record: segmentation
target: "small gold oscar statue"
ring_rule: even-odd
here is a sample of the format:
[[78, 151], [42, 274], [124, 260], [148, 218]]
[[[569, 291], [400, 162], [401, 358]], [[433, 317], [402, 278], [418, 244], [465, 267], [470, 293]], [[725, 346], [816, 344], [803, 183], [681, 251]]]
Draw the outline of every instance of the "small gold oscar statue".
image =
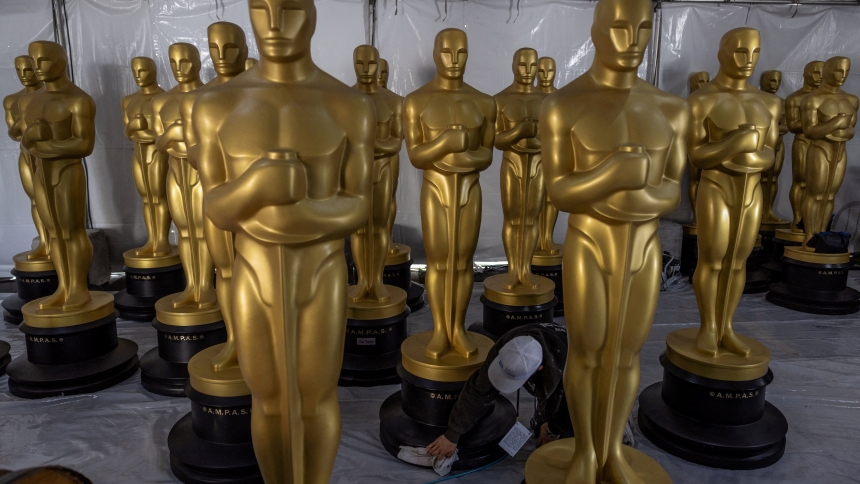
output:
[[[202, 180], [213, 180], [204, 202], [206, 216], [219, 229], [235, 234], [235, 260], [232, 273], [231, 308], [239, 367], [252, 397], [250, 424], [254, 451], [264, 482], [318, 484], [329, 483], [342, 430], [337, 390], [345, 339], [347, 299], [347, 273], [342, 240], [362, 227], [369, 216], [371, 179], [376, 128], [373, 100], [329, 76], [315, 65], [311, 57], [311, 40], [316, 24], [316, 11], [313, 0], [269, 0], [250, 4], [250, 16], [261, 58], [257, 66], [222, 85], [198, 92], [191, 115], [192, 144]], [[207, 363], [210, 377], [202, 373], [204, 366], [189, 369], [194, 389], [194, 378], [216, 383], [235, 366], [216, 372]]]
[[[833, 57], [825, 62], [822, 69], [822, 85], [802, 97], [799, 108], [800, 122], [804, 139], [808, 146], [804, 161], [805, 167], [803, 198], [800, 209], [803, 228], [801, 244], [794, 246], [785, 245], [782, 266], [784, 280], [773, 286], [767, 296], [768, 301], [787, 308], [815, 314], [850, 314], [860, 310], [860, 292], [846, 286], [851, 263], [845, 240], [838, 234], [833, 233], [827, 238], [812, 239], [818, 234], [828, 231], [832, 216], [835, 196], [843, 181], [847, 167], [846, 143], [854, 137], [858, 113], [858, 97], [841, 90], [850, 71], [850, 60], [845, 57]], [[781, 239], [785, 234], [796, 235], [792, 231], [779, 233]]]
[[[545, 173], [550, 198], [561, 211], [570, 212], [563, 261], [567, 305], [565, 316], [571, 344], [564, 379], [576, 439], [564, 439], [539, 447], [526, 463], [526, 483], [629, 483], [646, 484], [671, 483], [671, 479], [655, 461], [621, 442], [638, 391], [639, 379], [639, 353], [650, 330], [660, 289], [662, 261], [657, 219], [676, 208], [681, 198], [680, 184], [685, 164], [684, 141], [690, 119], [685, 101], [659, 90], [636, 76], [652, 34], [653, 8], [649, 0], [599, 0], [590, 34], [595, 47], [595, 60], [588, 71], [545, 100], [540, 117]], [[618, 36], [619, 24], [628, 35]]]
[[[436, 74], [432, 80], [406, 97], [404, 108], [404, 133], [410, 162], [424, 173], [421, 194], [421, 213], [424, 243], [427, 255], [426, 289], [434, 324], [433, 332], [423, 332], [407, 338], [402, 345], [402, 390], [390, 396], [380, 410], [380, 434], [384, 447], [396, 457], [401, 445], [426, 446], [439, 436], [439, 427], [446, 427], [454, 403], [467, 379], [482, 365], [493, 343], [488, 337], [466, 331], [465, 318], [474, 283], [473, 260], [480, 229], [482, 195], [479, 181], [480, 173], [491, 165], [497, 107], [492, 97], [478, 91], [464, 82], [463, 77], [469, 55], [467, 37], [462, 30], [449, 28], [439, 32], [435, 38], [433, 52]], [[505, 398], [497, 399], [495, 408], [469, 435], [481, 436], [468, 442], [461, 441], [460, 454], [474, 456], [457, 462], [460, 468], [470, 468], [483, 458], [495, 459], [501, 449], [496, 444], [514, 424], [513, 408]]]
[[38, 213], [50, 236], [51, 254], [58, 276], [58, 288], [52, 295], [29, 302], [22, 309], [24, 321], [20, 330], [27, 335], [27, 354], [8, 364], [9, 389], [15, 395], [27, 398], [38, 398], [62, 394], [66, 395], [101, 390], [121, 381], [137, 371], [137, 344], [116, 337], [114, 297], [108, 292], [90, 292], [87, 287], [88, 271], [93, 249], [85, 227], [86, 197], [86, 179], [82, 159], [91, 154], [95, 143], [95, 104], [92, 98], [66, 78], [67, 58], [62, 46], [54, 42], [37, 41], [30, 44], [29, 53], [36, 77], [45, 84], [45, 88], [19, 97], [21, 145], [35, 160], [34, 190]]
[[787, 423], [782, 414], [765, 400], [765, 391], [773, 376], [768, 367], [770, 352], [762, 343], [733, 331], [734, 316], [747, 280], [747, 261], [758, 239], [763, 205], [761, 174], [772, 167], [780, 133], [781, 99], [748, 83], [760, 56], [761, 40], [758, 30], [744, 27], [731, 30], [721, 38], [718, 54], [720, 68], [714, 79], [687, 97], [692, 116], [687, 144], [689, 160], [702, 171], [696, 202], [699, 257], [693, 280], [700, 316], [700, 326], [671, 332], [666, 339], [666, 350], [660, 360], [665, 369], [663, 382], [647, 387], [640, 396], [639, 425], [645, 435], [664, 450], [690, 461], [714, 467], [741, 469], [764, 467], [778, 460], [784, 451]]
[[503, 217], [502, 240], [508, 263], [508, 273], [489, 277], [485, 280], [482, 301], [484, 308], [484, 321], [469, 329], [496, 339], [522, 323], [553, 322], [553, 309], [556, 304], [554, 283], [548, 278], [532, 274], [532, 260], [540, 235], [539, 221], [545, 197], [544, 175], [541, 165], [541, 146], [537, 120], [541, 105], [546, 95], [534, 85], [538, 69], [538, 54], [533, 48], [521, 48], [515, 52], [512, 64], [515, 82], [494, 96], [497, 105], [495, 147], [504, 153], [500, 170]]
[[[50, 256], [49, 234], [39, 216], [35, 198], [36, 159], [21, 146], [19, 155], [18, 166], [22, 185], [26, 194], [30, 200], [31, 214], [39, 239], [38, 247], [13, 256], [13, 274], [17, 278], [18, 293], [4, 298], [2, 305], [4, 312], [4, 319], [11, 324], [19, 324], [24, 319], [20, 309], [29, 301], [52, 294], [57, 289], [57, 274]], [[21, 114], [18, 104], [19, 99], [26, 94], [35, 92], [43, 88], [44, 84], [36, 77], [30, 57], [23, 55], [15, 58], [14, 62], [16, 73], [24, 89], [3, 98], [3, 104], [9, 137], [20, 143], [22, 137], [21, 124]]]
[[[680, 270], [682, 274], [686, 276], [691, 276], [695, 270], [698, 258], [698, 250], [696, 216], [696, 199], [702, 171], [691, 163], [688, 163], [689, 174], [687, 195], [693, 212], [692, 221], [688, 224], [682, 224], [683, 237], [682, 235], [681, 262]], [[708, 72], [703, 71], [694, 73], [689, 76], [689, 93], [691, 94], [710, 81], [710, 76]]]
[[387, 86], [389, 74], [389, 65], [386, 59], [379, 58], [379, 73], [378, 82], [379, 86], [385, 89], [388, 89]]
[[[761, 181], [763, 200], [763, 209], [761, 227], [762, 232], [772, 235], [777, 229], [790, 227], [790, 222], [782, 219], [775, 215], [773, 210], [778, 189], [778, 177], [782, 170], [785, 154], [783, 135], [789, 133], [784, 108], [779, 120], [779, 135], [775, 151], [775, 157], [773, 166], [763, 172]], [[782, 78], [782, 73], [777, 70], [764, 71], [760, 78], [761, 90], [775, 95], [781, 86]], [[780, 107], [784, 106], [783, 100]]]

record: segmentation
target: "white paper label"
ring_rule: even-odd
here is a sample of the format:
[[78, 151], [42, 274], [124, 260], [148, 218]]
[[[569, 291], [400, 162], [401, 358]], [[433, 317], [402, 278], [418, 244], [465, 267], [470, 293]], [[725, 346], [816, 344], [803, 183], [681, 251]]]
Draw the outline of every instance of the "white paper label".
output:
[[376, 338], [357, 338], [357, 345], [364, 346], [372, 346], [376, 344]]
[[517, 453], [533, 434], [520, 422], [517, 422], [512, 428], [502, 439], [498, 445], [511, 456], [514, 457]]

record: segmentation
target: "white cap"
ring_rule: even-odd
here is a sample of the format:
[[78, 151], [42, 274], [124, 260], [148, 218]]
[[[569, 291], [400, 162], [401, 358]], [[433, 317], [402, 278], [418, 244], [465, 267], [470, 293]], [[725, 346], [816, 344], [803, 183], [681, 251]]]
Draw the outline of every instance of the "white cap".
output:
[[496, 358], [491, 362], [488, 372], [489, 380], [496, 389], [502, 393], [512, 393], [519, 389], [538, 369], [542, 365], [543, 351], [541, 346], [532, 336], [520, 336], [512, 339], [501, 348]]

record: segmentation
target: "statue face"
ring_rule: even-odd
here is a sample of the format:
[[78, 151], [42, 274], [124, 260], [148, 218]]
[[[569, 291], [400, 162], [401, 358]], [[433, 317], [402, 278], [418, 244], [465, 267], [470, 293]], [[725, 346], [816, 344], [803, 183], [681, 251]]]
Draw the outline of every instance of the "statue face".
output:
[[845, 57], [834, 57], [825, 62], [823, 72], [824, 81], [830, 86], [841, 87], [845, 82], [850, 70], [850, 60]]
[[643, 61], [647, 46], [651, 36], [652, 26], [653, 8], [650, 0], [600, 0], [595, 11], [595, 16], [591, 31], [593, 41], [595, 48], [595, 59], [610, 70], [627, 71], [636, 70]]
[[50, 82], [62, 78], [65, 72], [67, 63], [65, 51], [59, 44], [47, 41], [38, 41], [30, 43], [28, 51], [34, 70], [37, 79], [44, 82]]
[[703, 86], [710, 81], [709, 72], [696, 72], [690, 76], [689, 83], [690, 93], [694, 92]]
[[147, 87], [155, 84], [157, 77], [157, 73], [156, 66], [153, 60], [147, 57], [136, 57], [132, 59], [130, 66], [136, 82], [139, 87]]
[[379, 57], [377, 49], [369, 45], [360, 45], [354, 51], [354, 68], [357, 79], [359, 83], [368, 85], [377, 83], [379, 71]]
[[249, 0], [250, 17], [261, 56], [265, 59], [276, 62], [288, 62], [309, 55], [311, 39], [314, 32], [316, 21], [316, 11], [313, 0]]
[[208, 27], [208, 36], [210, 55], [216, 73], [220, 75], [234, 75], [245, 71], [245, 61], [247, 57], [247, 49], [245, 35], [240, 26], [227, 22], [217, 22]]
[[780, 88], [782, 79], [782, 75], [780, 71], [767, 71], [762, 74], [761, 85], [763, 91], [775, 94]]
[[38, 85], [40, 81], [36, 76], [33, 66], [32, 59], [28, 56], [19, 56], [15, 58], [14, 63], [17, 75], [22, 85], [28, 87]]
[[538, 80], [541, 86], [549, 86], [553, 85], [556, 71], [556, 64], [553, 58], [549, 57], [541, 57], [538, 62]]
[[760, 55], [760, 35], [757, 30], [750, 28], [739, 28], [728, 32], [722, 39], [718, 56], [721, 66], [721, 70], [730, 77], [738, 79], [747, 79], [752, 75]]
[[468, 47], [467, 36], [462, 30], [456, 29], [445, 29], [436, 36], [434, 48], [434, 60], [436, 67], [437, 75], [449, 79], [462, 79], [468, 57]]
[[528, 85], [533, 85], [537, 69], [538, 59], [537, 52], [533, 49], [527, 48], [520, 49], [515, 53], [512, 65], [516, 83]]
[[389, 73], [389, 69], [388, 62], [384, 59], [379, 58], [379, 75], [378, 82], [384, 86], [387, 82]]
[[177, 43], [170, 45], [168, 52], [171, 69], [177, 82], [183, 83], [188, 82], [192, 82], [199, 79], [199, 73], [201, 64], [198, 50], [195, 46], [185, 43]]
[[824, 67], [824, 61], [812, 61], [805, 66], [804, 73], [804, 82], [809, 86], [817, 88], [822, 84], [822, 74]]

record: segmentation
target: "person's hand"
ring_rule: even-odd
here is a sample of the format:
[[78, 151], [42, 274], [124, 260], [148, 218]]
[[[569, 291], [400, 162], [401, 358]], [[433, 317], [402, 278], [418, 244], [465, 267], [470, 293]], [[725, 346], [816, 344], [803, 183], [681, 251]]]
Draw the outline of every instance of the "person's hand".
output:
[[544, 422], [541, 427], [540, 435], [537, 440], [536, 445], [536, 449], [544, 445], [559, 439], [559, 436], [552, 434], [549, 430], [548, 423]]
[[452, 457], [457, 447], [457, 444], [451, 442], [443, 435], [426, 447], [427, 454], [434, 457]]

